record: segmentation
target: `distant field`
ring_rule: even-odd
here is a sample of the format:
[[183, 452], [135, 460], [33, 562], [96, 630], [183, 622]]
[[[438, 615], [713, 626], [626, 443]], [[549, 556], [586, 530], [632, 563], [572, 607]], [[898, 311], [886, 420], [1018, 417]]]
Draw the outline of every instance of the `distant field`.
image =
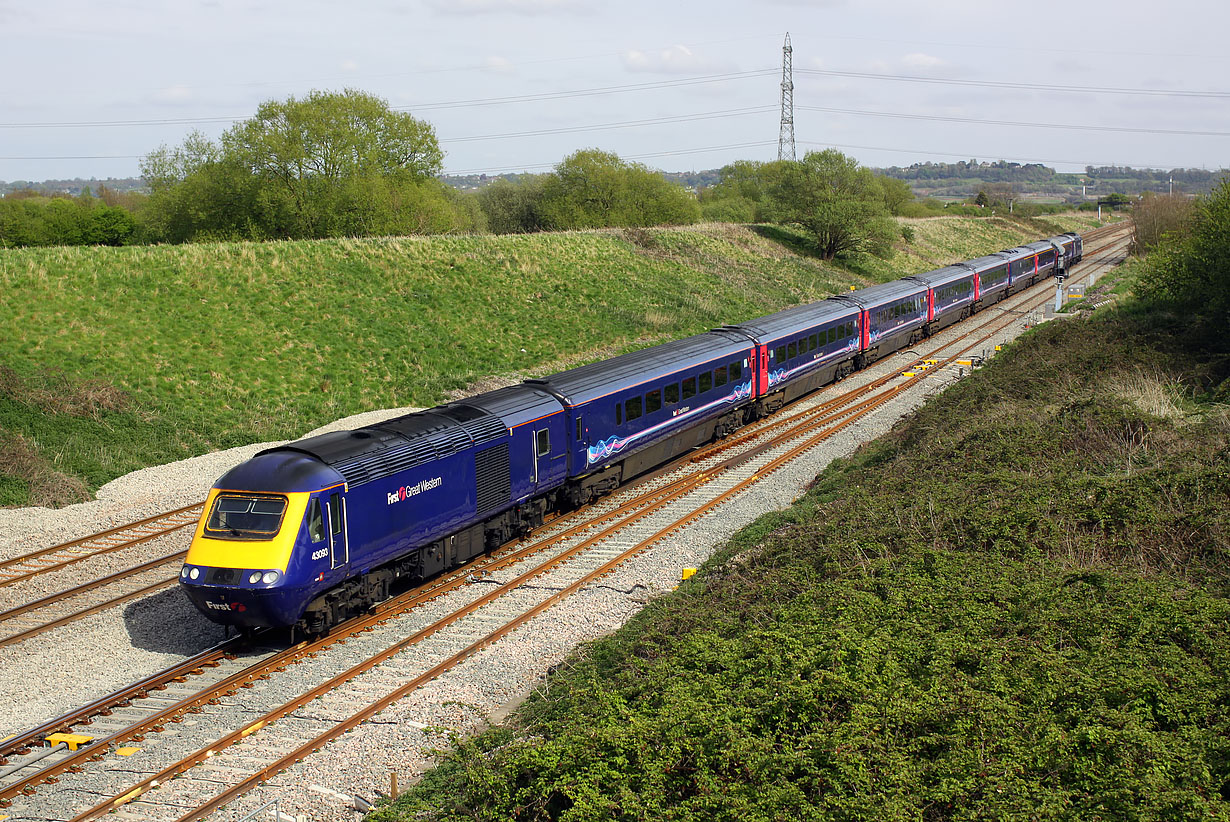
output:
[[963, 218], [906, 221], [914, 234], [892, 261], [861, 260], [846, 268], [807, 256], [799, 237], [779, 230], [720, 225], [625, 231], [143, 247], [20, 249], [0, 253], [0, 505], [62, 504], [86, 498], [94, 488], [129, 471], [235, 445], [291, 437], [344, 415], [384, 407], [434, 404], [484, 378], [543, 372], [755, 316], [874, 281], [892, 279], [1050, 234], [1093, 227], [1088, 216], [1059, 216], [1025, 222]]

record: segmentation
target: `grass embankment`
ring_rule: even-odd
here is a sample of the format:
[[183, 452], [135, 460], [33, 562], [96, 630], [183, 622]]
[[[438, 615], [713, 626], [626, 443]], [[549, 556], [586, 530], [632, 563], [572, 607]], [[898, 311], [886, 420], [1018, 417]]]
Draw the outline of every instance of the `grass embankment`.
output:
[[[142, 247], [22, 249], [0, 253], [0, 505], [64, 504], [131, 470], [249, 442], [289, 438], [339, 417], [375, 408], [433, 404], [480, 378], [547, 370], [752, 317], [869, 282], [897, 277], [1084, 223], [1058, 217], [1047, 225], [966, 219], [920, 221], [897, 261], [855, 272], [806, 256], [797, 235], [729, 226], [510, 236], [447, 237]], [[955, 243], [964, 231], [978, 239]]]
[[1230, 819], [1230, 355], [1224, 339], [1193, 340], [1179, 321], [1120, 313], [1086, 322], [1053, 322], [1037, 329], [849, 460], [833, 464], [790, 511], [768, 515], [746, 530], [674, 595], [654, 602], [623, 629], [577, 654], [504, 726], [466, 743], [376, 820], [583, 820]]

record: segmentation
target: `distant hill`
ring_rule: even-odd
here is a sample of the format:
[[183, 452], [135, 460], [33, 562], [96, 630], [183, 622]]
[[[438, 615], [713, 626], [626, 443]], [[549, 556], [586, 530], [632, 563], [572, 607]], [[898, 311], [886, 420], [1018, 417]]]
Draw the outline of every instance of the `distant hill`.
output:
[[37, 181], [16, 180], [10, 182], [0, 181], [0, 197], [14, 192], [31, 190], [46, 194], [66, 194], [78, 197], [87, 188], [95, 195], [101, 186], [120, 193], [146, 190], [146, 181], [142, 178], [110, 178], [102, 179], [92, 178], [86, 179], [74, 178]]

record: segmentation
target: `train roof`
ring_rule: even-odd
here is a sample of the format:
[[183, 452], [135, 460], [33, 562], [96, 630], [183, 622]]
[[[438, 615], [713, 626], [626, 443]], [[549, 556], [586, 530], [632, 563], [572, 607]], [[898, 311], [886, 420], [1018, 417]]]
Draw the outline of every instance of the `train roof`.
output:
[[795, 306], [766, 316], [728, 327], [740, 329], [762, 341], [816, 326], [831, 321], [839, 320], [844, 317], [852, 317], [858, 315], [858, 307], [834, 300], [824, 300], [818, 302]]
[[847, 302], [852, 303], [864, 309], [868, 309], [916, 294], [924, 293], [926, 288], [922, 283], [905, 280], [895, 280], [890, 282], [871, 286], [851, 292], [829, 298], [836, 302]]
[[1008, 255], [1002, 252], [992, 254], [983, 256], [967, 262], [964, 264], [977, 272], [981, 272], [999, 265], [1005, 264], [1008, 259]]
[[1049, 251], [1053, 249], [1054, 245], [1051, 240], [1042, 240], [1029, 243], [1024, 246], [1026, 248], [1036, 252], [1045, 251]]
[[917, 280], [932, 288], [975, 276], [974, 270], [965, 264], [953, 265], [911, 276], [905, 279]]
[[680, 340], [666, 343], [575, 368], [541, 379], [527, 380], [525, 384], [543, 387], [571, 406], [581, 405], [608, 394], [660, 379], [693, 365], [698, 365], [745, 352], [753, 344], [747, 336], [733, 328], [715, 330]]
[[322, 434], [263, 451], [258, 456], [274, 454], [297, 454], [312, 458], [335, 470], [352, 486], [361, 485], [431, 460], [448, 456], [470, 447], [507, 436], [511, 427], [543, 415], [534, 411], [545, 406], [559, 411], [559, 404], [546, 392], [521, 386], [512, 386], [465, 400], [397, 417], [357, 429]]
[[260, 453], [234, 467], [217, 480], [213, 487], [223, 490], [268, 493], [312, 492], [338, 484], [344, 479], [338, 472], [308, 454], [272, 449]]

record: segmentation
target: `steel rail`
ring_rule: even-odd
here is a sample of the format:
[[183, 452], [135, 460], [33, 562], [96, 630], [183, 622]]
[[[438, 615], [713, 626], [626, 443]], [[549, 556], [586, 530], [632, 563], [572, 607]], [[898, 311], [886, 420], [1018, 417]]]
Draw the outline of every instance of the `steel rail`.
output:
[[[87, 553], [75, 554], [32, 569], [20, 570], [17, 574], [0, 579], [0, 589], [33, 577], [70, 566], [89, 559], [118, 551], [148, 542], [193, 524], [196, 520], [196, 513], [192, 518], [163, 529], [143, 534], [136, 538], [102, 546]], [[138, 531], [160, 520], [169, 519], [173, 521], [195, 509], [198, 514], [204, 503], [198, 503], [93, 535], [11, 559], [5, 562], [9, 569], [18, 564], [32, 560], [40, 560], [53, 552], [69, 550], [84, 547], [91, 541], [113, 537], [126, 530]]]

